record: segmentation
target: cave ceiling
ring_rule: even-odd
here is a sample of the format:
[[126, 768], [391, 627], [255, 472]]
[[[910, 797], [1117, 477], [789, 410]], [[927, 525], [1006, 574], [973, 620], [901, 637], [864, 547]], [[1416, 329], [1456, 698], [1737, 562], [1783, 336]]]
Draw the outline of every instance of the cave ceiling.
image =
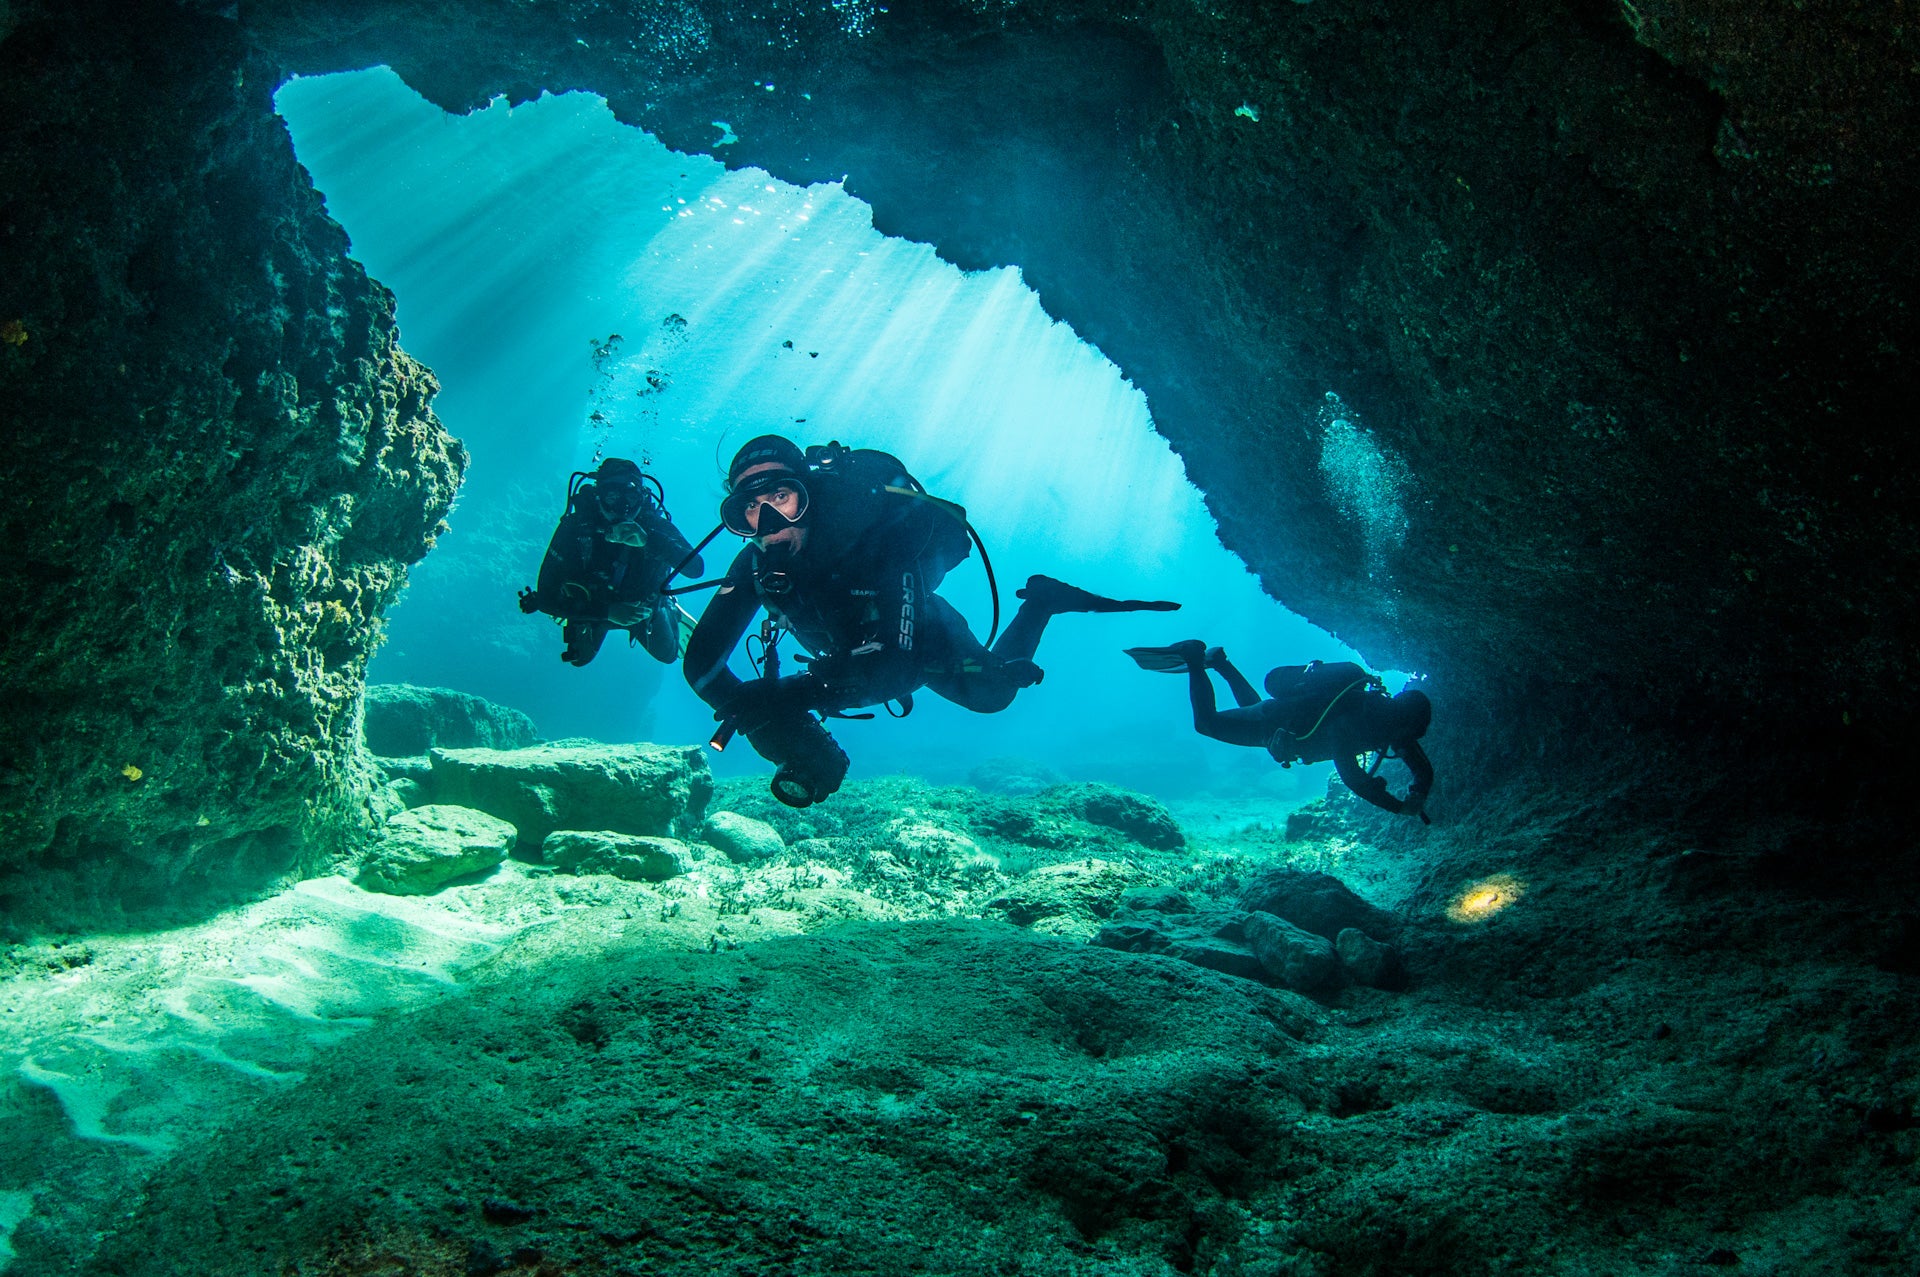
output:
[[1912, 681], [1911, 435], [1898, 423], [1913, 383], [1914, 34], [1837, 3], [1768, 16], [1735, 2], [1559, 3], [1070, 4], [303, 4], [284, 1], [240, 7], [253, 41], [287, 72], [387, 64], [448, 110], [580, 87], [672, 145], [802, 183], [845, 177], [885, 232], [930, 242], [963, 268], [1017, 264], [1042, 300], [1138, 383], [1237, 550], [1281, 600], [1385, 665], [1422, 670], [1496, 697], [1521, 682], [1694, 690], [1733, 701], [1819, 700], [1839, 677], [1863, 703]]

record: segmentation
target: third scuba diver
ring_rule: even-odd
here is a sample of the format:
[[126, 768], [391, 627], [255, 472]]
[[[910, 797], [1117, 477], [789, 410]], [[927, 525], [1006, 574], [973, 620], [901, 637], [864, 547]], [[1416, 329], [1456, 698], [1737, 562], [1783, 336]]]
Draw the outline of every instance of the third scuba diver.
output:
[[[693, 689], [724, 721], [716, 745], [735, 729], [778, 768], [772, 784], [776, 797], [794, 807], [819, 802], [837, 790], [849, 767], [846, 756], [813, 715], [896, 701], [910, 709], [912, 692], [923, 687], [972, 711], [990, 713], [1006, 708], [1019, 690], [1042, 680], [1033, 658], [1048, 619], [1061, 612], [1173, 611], [1175, 602], [1107, 599], [1045, 576], [1029, 577], [1018, 612], [990, 649], [973, 636], [959, 611], [934, 592], [947, 572], [970, 553], [964, 510], [926, 494], [897, 461], [884, 453], [828, 445], [803, 451], [784, 437], [768, 435], [747, 442], [730, 463], [722, 524], [749, 542], [736, 557], [688, 641], [683, 669]], [[805, 674], [740, 680], [727, 666], [728, 658], [764, 607], [763, 651], [788, 631], [811, 656]]]
[[[1343, 782], [1360, 798], [1387, 811], [1417, 816], [1431, 824], [1423, 808], [1434, 781], [1434, 771], [1419, 742], [1431, 722], [1431, 701], [1419, 690], [1405, 690], [1389, 698], [1377, 677], [1349, 662], [1314, 662], [1308, 665], [1275, 667], [1264, 679], [1270, 698], [1262, 698], [1219, 648], [1189, 640], [1166, 647], [1127, 649], [1127, 654], [1146, 670], [1188, 673], [1195, 729], [1204, 736], [1230, 744], [1265, 748], [1279, 763], [1333, 761]], [[1389, 757], [1398, 757], [1414, 777], [1406, 798], [1394, 799], [1376, 768]], [[1237, 708], [1219, 711], [1208, 670], [1218, 670], [1235, 696]], [[1361, 761], [1368, 753], [1377, 756], [1372, 770]]]

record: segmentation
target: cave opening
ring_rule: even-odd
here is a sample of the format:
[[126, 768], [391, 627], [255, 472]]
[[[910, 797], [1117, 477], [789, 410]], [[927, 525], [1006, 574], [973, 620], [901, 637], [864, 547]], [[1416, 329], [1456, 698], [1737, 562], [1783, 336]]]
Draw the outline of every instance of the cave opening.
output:
[[[614, 118], [602, 99], [581, 92], [450, 116], [383, 68], [288, 81], [275, 99], [301, 158], [369, 273], [395, 291], [403, 344], [440, 378], [437, 412], [474, 458], [447, 534], [414, 572], [369, 679], [456, 688], [529, 712], [544, 736], [695, 742], [711, 732], [711, 716], [678, 675], [614, 636], [587, 667], [563, 665], [557, 628], [516, 608], [563, 506], [568, 475], [614, 455], [641, 461], [664, 483], [668, 509], [692, 542], [712, 528], [726, 458], [760, 432], [882, 448], [904, 458], [931, 491], [964, 504], [993, 557], [1005, 619], [1027, 574], [1042, 571], [1115, 596], [1176, 598], [1184, 609], [1173, 617], [1058, 617], [1039, 656], [1048, 678], [1006, 713], [981, 717], [925, 695], [909, 721], [842, 724], [841, 739], [871, 774], [894, 769], [954, 782], [996, 757], [1035, 760], [1067, 778], [1111, 780], [1177, 799], [1233, 793], [1249, 800], [1313, 797], [1324, 784], [1325, 764], [1283, 773], [1263, 757], [1195, 737], [1181, 683], [1140, 673], [1121, 649], [1203, 636], [1255, 667], [1354, 654], [1274, 601], [1220, 540], [1203, 498], [1154, 426], [1144, 397], [1104, 355], [1047, 315], [1015, 267], [963, 272], [923, 245], [879, 234], [869, 207], [833, 183], [803, 188], [674, 150]], [[977, 555], [941, 589], [984, 634], [992, 605]], [[739, 543], [725, 534], [707, 550], [707, 576], [722, 569]], [[736, 751], [715, 759], [723, 773], [758, 763]]]

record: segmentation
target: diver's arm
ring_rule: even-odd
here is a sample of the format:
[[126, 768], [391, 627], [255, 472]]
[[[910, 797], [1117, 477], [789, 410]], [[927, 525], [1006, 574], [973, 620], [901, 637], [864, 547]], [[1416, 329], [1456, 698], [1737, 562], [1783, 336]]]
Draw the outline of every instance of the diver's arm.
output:
[[745, 684], [726, 665], [761, 606], [752, 582], [754, 549], [748, 545], [736, 557], [721, 585], [708, 603], [689, 638], [682, 671], [693, 690], [709, 705], [723, 710]]
[[591, 563], [581, 560], [578, 553], [580, 542], [591, 537], [591, 528], [586, 517], [576, 512], [570, 512], [561, 519], [551, 539], [537, 576], [537, 583], [530, 597], [535, 606], [529, 609], [523, 600], [523, 610], [537, 610], [561, 618], [604, 616], [604, 598], [598, 611], [592, 606], [591, 590], [583, 579]]
[[1369, 774], [1359, 763], [1357, 752], [1342, 748], [1335, 755], [1333, 760], [1340, 778], [1358, 797], [1391, 813], [1398, 814], [1404, 809], [1401, 801], [1392, 797], [1385, 780], [1376, 774]]
[[1410, 798], [1416, 795], [1423, 797], [1430, 793], [1434, 782], [1434, 771], [1431, 763], [1417, 739], [1395, 743], [1394, 750], [1415, 777], [1409, 793]]
[[688, 559], [693, 548], [686, 538], [658, 507], [649, 502], [642, 515], [650, 541], [658, 544], [657, 557], [664, 559], [669, 570], [680, 565], [680, 574], [696, 580], [704, 570], [703, 558], [696, 555]]

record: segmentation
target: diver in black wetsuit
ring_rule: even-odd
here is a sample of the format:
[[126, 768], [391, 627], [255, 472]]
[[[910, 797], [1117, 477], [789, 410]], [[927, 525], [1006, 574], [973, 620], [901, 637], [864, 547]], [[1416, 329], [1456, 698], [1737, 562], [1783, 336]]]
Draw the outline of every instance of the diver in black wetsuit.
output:
[[[1343, 782], [1360, 798], [1389, 812], [1416, 815], [1429, 824], [1424, 808], [1434, 780], [1434, 771], [1419, 742], [1431, 720], [1431, 701], [1415, 689], [1388, 697], [1378, 679], [1359, 666], [1345, 662], [1276, 667], [1265, 679], [1270, 698], [1262, 698], [1219, 648], [1190, 640], [1167, 647], [1128, 649], [1128, 655], [1147, 670], [1188, 673], [1195, 728], [1203, 735], [1231, 744], [1266, 748], [1279, 763], [1333, 761]], [[1406, 798], [1394, 799], [1385, 780], [1360, 761], [1369, 753], [1400, 759], [1414, 776]], [[1239, 707], [1218, 711], [1208, 670], [1220, 671]]]
[[575, 473], [567, 508], [552, 537], [534, 587], [520, 591], [519, 602], [523, 613], [545, 612], [563, 622], [563, 661], [582, 667], [594, 658], [610, 630], [624, 629], [658, 661], [671, 664], [679, 655], [681, 609], [660, 591], [676, 565], [698, 574], [700, 561], [666, 512], [658, 486], [631, 460], [608, 457], [593, 474]]
[[[733, 728], [745, 734], [756, 751], [777, 765], [773, 793], [791, 806], [807, 806], [837, 791], [849, 760], [812, 714], [909, 700], [922, 687], [975, 712], [996, 713], [1043, 676], [1033, 657], [1048, 619], [1057, 613], [1175, 609], [1177, 603], [1109, 600], [1045, 576], [1033, 576], [1018, 594], [1025, 602], [990, 651], [973, 636], [960, 612], [934, 592], [944, 575], [969, 553], [964, 510], [921, 492], [894, 457], [832, 444], [806, 452], [780, 436], [762, 436], [743, 446], [730, 465], [721, 523], [750, 542], [735, 559], [688, 641], [683, 668], [690, 684], [724, 722], [717, 743]], [[760, 609], [811, 654], [806, 674], [742, 681], [727, 668], [728, 658]]]

